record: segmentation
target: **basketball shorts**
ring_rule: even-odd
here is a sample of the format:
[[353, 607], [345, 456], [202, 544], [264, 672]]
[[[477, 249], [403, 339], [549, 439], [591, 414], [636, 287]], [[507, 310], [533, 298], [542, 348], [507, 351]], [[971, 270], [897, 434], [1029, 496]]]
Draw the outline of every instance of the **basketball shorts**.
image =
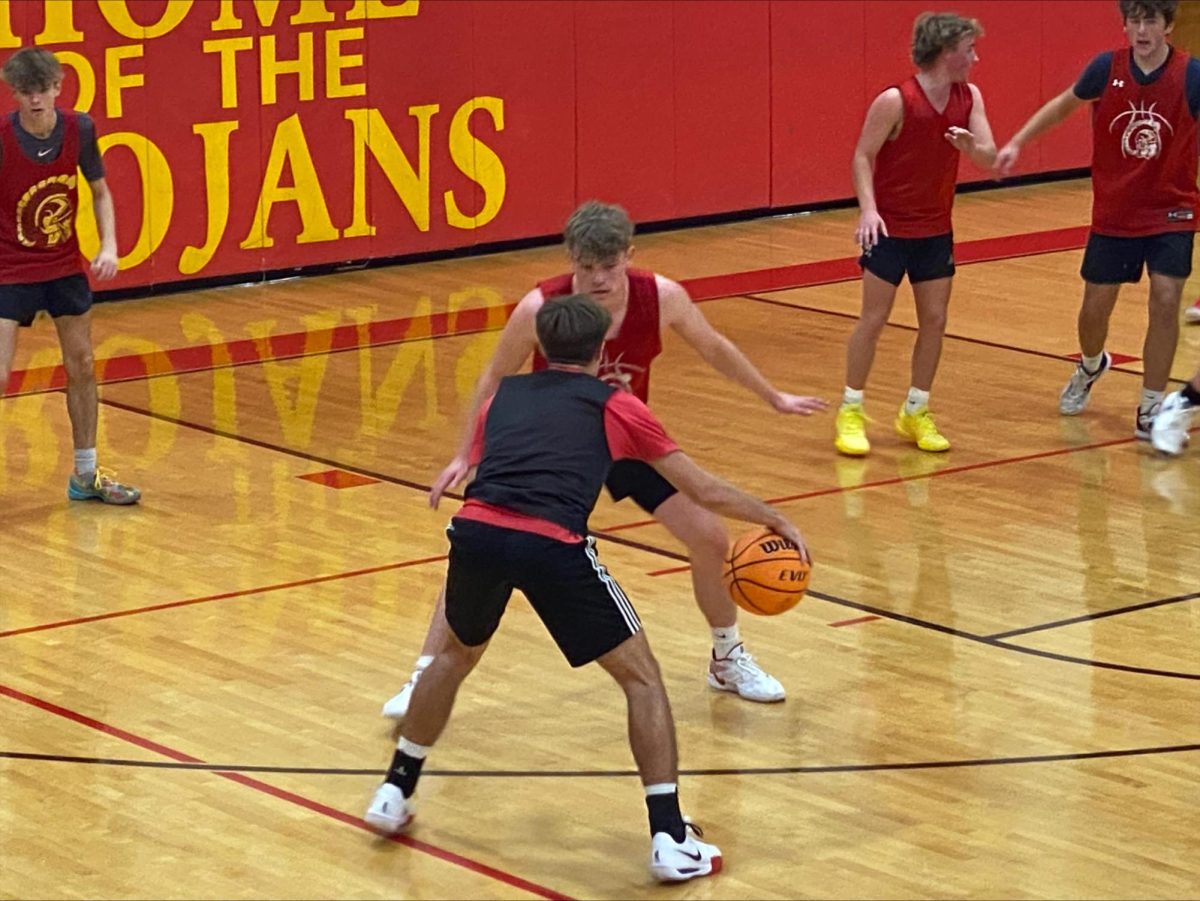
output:
[[896, 238], [881, 236], [878, 243], [860, 256], [859, 266], [893, 285], [899, 285], [906, 273], [911, 284], [951, 277], [955, 274], [952, 233], [922, 238]]
[[23, 327], [30, 326], [39, 312], [45, 310], [52, 317], [83, 315], [92, 307], [92, 294], [86, 277], [82, 273], [48, 281], [22, 284], [0, 284], [0, 318], [15, 320]]
[[1186, 278], [1191, 274], [1194, 237], [1193, 231], [1177, 231], [1138, 237], [1117, 237], [1091, 233], [1088, 239], [1080, 272], [1085, 281], [1095, 284], [1108, 284], [1135, 283], [1141, 280], [1144, 267], [1151, 273], [1177, 278]]
[[463, 644], [474, 647], [488, 642], [498, 627], [514, 588], [522, 591], [571, 666], [580, 667], [611, 651], [641, 630], [641, 623], [630, 601], [597, 557], [594, 538], [567, 544], [544, 536], [464, 519], [453, 519], [447, 531], [451, 543], [446, 589], [446, 617], [451, 629]]
[[653, 514], [659, 505], [676, 494], [678, 490], [649, 464], [639, 460], [624, 459], [613, 462], [605, 483], [611, 498], [617, 502], [630, 497], [647, 513]]

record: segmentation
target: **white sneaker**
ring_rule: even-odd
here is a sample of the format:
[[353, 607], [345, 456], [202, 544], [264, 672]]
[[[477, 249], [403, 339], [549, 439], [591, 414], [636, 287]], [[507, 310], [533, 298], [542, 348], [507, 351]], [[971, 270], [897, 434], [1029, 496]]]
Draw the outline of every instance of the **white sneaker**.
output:
[[1152, 422], [1150, 436], [1153, 447], [1161, 453], [1171, 456], [1178, 456], [1190, 441], [1188, 431], [1191, 421], [1192, 415], [1196, 410], [1178, 390], [1166, 396]]
[[395, 720], [402, 720], [406, 715], [410, 704], [413, 691], [418, 680], [423, 672], [423, 669], [415, 669], [409, 679], [398, 693], [384, 704], [381, 712], [383, 716]]
[[1151, 437], [1151, 432], [1153, 419], [1158, 413], [1161, 408], [1161, 401], [1152, 406], [1149, 410], [1143, 410], [1140, 404], [1135, 411], [1135, 425], [1134, 434], [1135, 438], [1145, 441], [1149, 441]]
[[1197, 301], [1185, 309], [1184, 316], [1185, 321], [1189, 323], [1200, 323], [1200, 300]]
[[390, 835], [401, 831], [406, 828], [414, 817], [407, 801], [398, 787], [385, 781], [376, 791], [364, 817], [366, 823], [379, 832]]
[[744, 699], [760, 702], [775, 702], [784, 700], [786, 693], [781, 683], [762, 669], [750, 654], [745, 651], [740, 643], [726, 658], [716, 658], [714, 650], [707, 678], [709, 686], [716, 690], [734, 692]]
[[1074, 372], [1066, 385], [1061, 392], [1059, 408], [1062, 415], [1077, 415], [1082, 412], [1087, 405], [1092, 387], [1102, 374], [1110, 368], [1112, 363], [1110, 354], [1106, 350], [1102, 355], [1100, 367], [1095, 373], [1089, 373], [1084, 367], [1082, 361], [1077, 364]]
[[[678, 882], [715, 874], [721, 871], [723, 863], [720, 849], [714, 845], [699, 841], [687, 832], [683, 843], [677, 843], [668, 833], [660, 832], [653, 835], [650, 870], [654, 878], [661, 882]], [[702, 830], [687, 821], [686, 828], [702, 836]]]

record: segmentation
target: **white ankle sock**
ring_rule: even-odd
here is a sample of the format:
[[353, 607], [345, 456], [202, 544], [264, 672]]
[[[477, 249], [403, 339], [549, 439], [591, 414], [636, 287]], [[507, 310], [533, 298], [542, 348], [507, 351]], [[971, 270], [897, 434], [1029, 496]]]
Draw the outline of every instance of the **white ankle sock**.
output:
[[737, 623], [729, 627], [712, 629], [714, 656], [718, 659], [729, 657], [732, 652], [742, 644]]
[[424, 759], [428, 754], [432, 746], [425, 746], [416, 744], [401, 736], [397, 743], [397, 749], [403, 753], [415, 759]]
[[418, 657], [414, 667], [414, 672], [422, 671], [428, 667], [432, 663], [435, 658], [433, 655], [423, 655]]
[[86, 449], [75, 449], [74, 454], [74, 458], [75, 472], [80, 475], [84, 475], [95, 474], [97, 467], [97, 452], [95, 447]]
[[1090, 374], [1094, 374], [1101, 368], [1104, 354], [1102, 350], [1101, 353], [1094, 356], [1089, 356], [1081, 355], [1080, 361], [1086, 371]]
[[1155, 391], [1147, 389], [1142, 389], [1139, 405], [1139, 412], [1144, 413], [1149, 413], [1156, 405], [1160, 404], [1165, 396], [1165, 392], [1161, 391]]
[[922, 407], [927, 407], [929, 401], [930, 393], [914, 387], [910, 387], [905, 404], [906, 413], [910, 415], [914, 414]]
[[848, 386], [844, 388], [842, 405], [856, 404], [862, 404], [864, 401], [864, 389], [853, 389]]

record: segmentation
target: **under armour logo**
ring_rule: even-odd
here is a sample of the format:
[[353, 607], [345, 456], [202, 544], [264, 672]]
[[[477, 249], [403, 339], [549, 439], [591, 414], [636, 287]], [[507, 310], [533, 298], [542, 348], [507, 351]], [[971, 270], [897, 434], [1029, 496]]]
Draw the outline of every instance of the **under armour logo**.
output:
[[1122, 88], [1125, 86], [1125, 81], [1121, 79], [1114, 78], [1112, 82], [1112, 86]]

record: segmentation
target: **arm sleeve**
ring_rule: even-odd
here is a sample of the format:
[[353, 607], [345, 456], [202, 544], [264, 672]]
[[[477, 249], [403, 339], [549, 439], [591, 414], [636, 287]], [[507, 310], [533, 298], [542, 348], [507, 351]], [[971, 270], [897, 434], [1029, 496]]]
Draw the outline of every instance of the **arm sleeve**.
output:
[[1109, 51], [1100, 54], [1093, 59], [1084, 70], [1074, 86], [1073, 91], [1076, 97], [1082, 100], [1094, 100], [1100, 97], [1107, 83], [1111, 69], [1113, 58], [1113, 52]]
[[1194, 57], [1189, 59], [1186, 72], [1185, 83], [1189, 109], [1194, 118], [1200, 118], [1200, 60]]
[[641, 400], [628, 392], [614, 391], [605, 406], [605, 428], [610, 454], [613, 460], [630, 458], [650, 462], [678, 450], [678, 446], [667, 434], [661, 424]]
[[468, 459], [469, 465], [475, 467], [481, 462], [483, 454], [486, 418], [495, 395], [491, 395], [482, 405], [476, 420], [472, 436]]
[[90, 182], [94, 182], [105, 177], [105, 172], [98, 146], [95, 124], [91, 117], [80, 112], [78, 120], [80, 147], [79, 156], [79, 166], [86, 180]]

